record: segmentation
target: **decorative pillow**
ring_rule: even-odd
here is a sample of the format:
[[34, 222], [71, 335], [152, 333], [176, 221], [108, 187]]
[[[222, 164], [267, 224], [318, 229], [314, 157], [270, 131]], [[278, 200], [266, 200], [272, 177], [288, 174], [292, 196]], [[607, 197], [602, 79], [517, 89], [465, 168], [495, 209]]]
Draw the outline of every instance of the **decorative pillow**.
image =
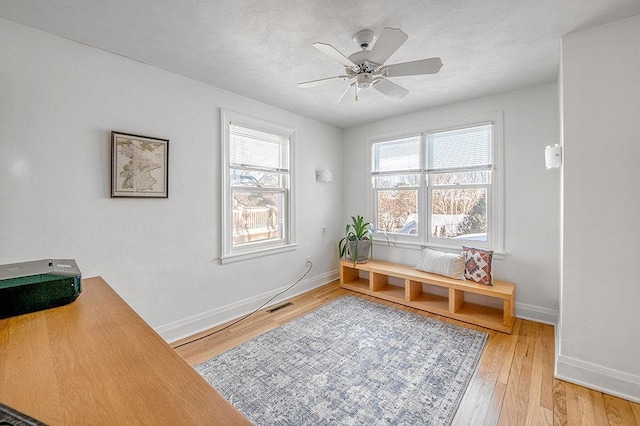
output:
[[441, 275], [456, 279], [463, 280], [464, 262], [463, 256], [460, 254], [447, 253], [425, 248], [422, 253], [422, 259], [414, 269]]
[[493, 251], [463, 246], [463, 256], [465, 264], [464, 273], [464, 278], [470, 280], [487, 285], [493, 285], [492, 272], [492, 261]]

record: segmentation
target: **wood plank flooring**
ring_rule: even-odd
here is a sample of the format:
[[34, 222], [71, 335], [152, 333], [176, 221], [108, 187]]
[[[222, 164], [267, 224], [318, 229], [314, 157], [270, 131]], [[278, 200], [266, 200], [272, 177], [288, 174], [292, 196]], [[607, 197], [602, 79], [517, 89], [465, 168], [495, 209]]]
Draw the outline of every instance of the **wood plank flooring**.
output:
[[487, 332], [489, 336], [476, 374], [469, 386], [454, 420], [453, 425], [640, 425], [640, 404], [635, 403], [553, 378], [554, 350], [554, 331], [552, 326], [518, 319], [511, 335], [482, 328], [341, 289], [336, 281], [291, 299], [292, 305], [271, 314], [261, 310], [240, 323], [209, 337], [201, 338], [212, 331], [223, 328], [224, 325], [177, 342], [172, 345], [180, 355], [192, 365], [197, 364], [311, 311], [339, 297], [348, 294], [392, 306], [408, 311]]

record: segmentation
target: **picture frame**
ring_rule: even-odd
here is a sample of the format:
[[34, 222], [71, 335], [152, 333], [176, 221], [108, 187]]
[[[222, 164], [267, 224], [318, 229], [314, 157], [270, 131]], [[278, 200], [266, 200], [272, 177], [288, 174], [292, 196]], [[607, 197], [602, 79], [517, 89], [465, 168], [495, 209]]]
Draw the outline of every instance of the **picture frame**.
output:
[[112, 131], [111, 136], [111, 198], [124, 197], [151, 198], [168, 198], [168, 192], [169, 140]]

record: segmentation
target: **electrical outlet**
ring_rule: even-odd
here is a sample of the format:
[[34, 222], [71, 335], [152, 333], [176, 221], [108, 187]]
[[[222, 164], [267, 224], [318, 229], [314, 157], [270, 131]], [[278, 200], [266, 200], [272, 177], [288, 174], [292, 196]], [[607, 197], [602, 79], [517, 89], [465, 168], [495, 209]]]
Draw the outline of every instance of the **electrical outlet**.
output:
[[326, 228], [327, 227], [323, 226], [321, 228], [321, 234], [322, 236], [326, 236], [327, 235], [326, 232]]
[[309, 263], [311, 262], [311, 258], [310, 256], [306, 256], [305, 261], [305, 263]]

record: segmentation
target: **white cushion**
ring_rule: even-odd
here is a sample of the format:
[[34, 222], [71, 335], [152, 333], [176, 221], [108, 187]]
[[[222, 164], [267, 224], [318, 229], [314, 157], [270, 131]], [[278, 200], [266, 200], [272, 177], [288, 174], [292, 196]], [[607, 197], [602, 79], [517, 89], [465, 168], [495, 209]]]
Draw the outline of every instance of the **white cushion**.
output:
[[415, 269], [422, 271], [441, 275], [456, 279], [462, 280], [463, 276], [465, 263], [462, 254], [447, 253], [425, 248], [422, 252], [422, 257]]

